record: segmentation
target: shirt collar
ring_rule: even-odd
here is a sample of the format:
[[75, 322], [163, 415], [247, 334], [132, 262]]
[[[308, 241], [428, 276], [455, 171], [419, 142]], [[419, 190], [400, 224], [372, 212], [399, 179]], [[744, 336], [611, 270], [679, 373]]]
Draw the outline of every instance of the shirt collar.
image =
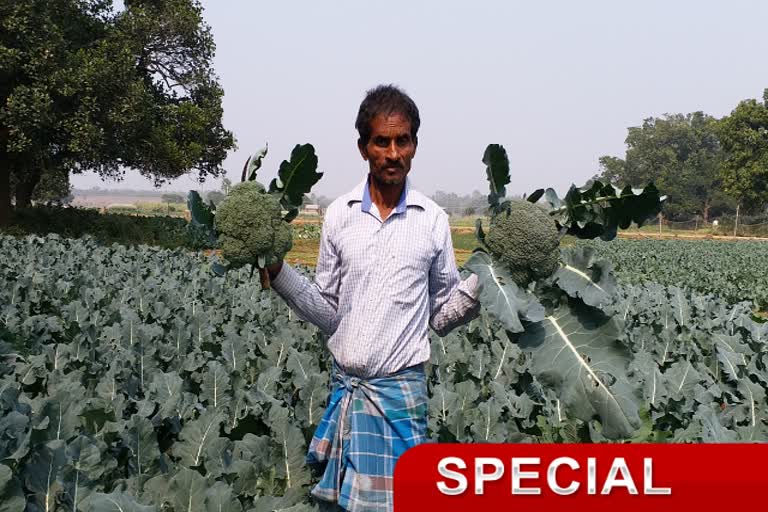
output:
[[[412, 189], [410, 178], [406, 176], [405, 186], [402, 193], [394, 210], [394, 213], [405, 213], [407, 206], [417, 206], [425, 210], [426, 206], [420, 195]], [[350, 195], [347, 204], [351, 204], [357, 202], [361, 202], [361, 210], [369, 213], [372, 205], [372, 200], [370, 196], [369, 186], [370, 175], [368, 175], [364, 181], [356, 186]]]

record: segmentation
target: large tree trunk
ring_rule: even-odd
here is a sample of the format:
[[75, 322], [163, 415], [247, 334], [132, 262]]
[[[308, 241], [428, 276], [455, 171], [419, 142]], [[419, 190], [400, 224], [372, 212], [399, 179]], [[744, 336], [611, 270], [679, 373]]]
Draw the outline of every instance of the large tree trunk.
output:
[[10, 200], [11, 196], [10, 191], [10, 166], [4, 148], [0, 148], [0, 227], [7, 226], [10, 222]]
[[0, 227], [7, 226], [10, 222], [10, 201], [11, 197], [10, 190], [10, 164], [7, 152], [7, 143], [8, 129], [4, 126], [0, 126]]
[[25, 208], [31, 206], [31, 201], [32, 195], [41, 178], [41, 173], [38, 171], [29, 171], [18, 179], [15, 192], [16, 206], [18, 208]]
[[711, 201], [710, 199], [706, 199], [704, 204], [703, 213], [703, 219], [704, 223], [708, 222], [709, 215], [709, 211], [711, 206]]

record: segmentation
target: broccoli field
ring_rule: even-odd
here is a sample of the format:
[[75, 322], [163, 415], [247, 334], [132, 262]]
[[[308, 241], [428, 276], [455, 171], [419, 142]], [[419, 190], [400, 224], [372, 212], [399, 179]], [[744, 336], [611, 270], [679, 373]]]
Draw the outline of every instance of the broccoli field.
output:
[[[306, 496], [317, 477], [304, 464], [307, 443], [322, 414], [328, 391], [330, 360], [320, 332], [291, 313], [282, 301], [244, 267], [219, 278], [209, 270], [214, 258], [179, 250], [101, 244], [52, 236], [20, 238], [0, 237], [0, 448], [0, 510], [21, 510], [26, 502], [35, 510], [201, 510], [254, 511], [316, 509]], [[626, 379], [642, 393], [641, 426], [632, 437], [616, 440], [605, 437], [599, 422], [574, 419], [556, 396], [533, 375], [538, 356], [525, 351], [488, 312], [442, 339], [432, 335], [432, 357], [429, 368], [430, 404], [430, 435], [435, 442], [677, 442], [765, 441], [768, 437], [768, 325], [754, 318], [752, 302], [729, 302], [712, 293], [650, 282], [635, 284], [622, 273], [616, 299], [603, 308], [618, 319], [617, 342], [632, 353]], [[623, 249], [639, 258], [636, 247], [613, 242], [610, 248], [620, 260]], [[573, 339], [580, 340], [576, 317], [563, 321]], [[731, 251], [733, 264], [745, 264], [738, 251]], [[701, 259], [695, 250], [674, 257]]]

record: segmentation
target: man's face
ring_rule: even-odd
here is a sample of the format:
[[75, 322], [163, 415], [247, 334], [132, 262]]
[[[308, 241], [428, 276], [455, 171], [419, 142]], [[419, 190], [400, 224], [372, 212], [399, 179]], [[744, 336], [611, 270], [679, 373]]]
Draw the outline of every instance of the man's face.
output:
[[371, 136], [366, 146], [358, 145], [363, 159], [369, 162], [371, 177], [381, 185], [399, 185], [403, 183], [411, 167], [411, 163], [416, 151], [416, 143], [411, 136], [411, 125], [409, 120], [401, 114], [377, 115], [371, 123]]

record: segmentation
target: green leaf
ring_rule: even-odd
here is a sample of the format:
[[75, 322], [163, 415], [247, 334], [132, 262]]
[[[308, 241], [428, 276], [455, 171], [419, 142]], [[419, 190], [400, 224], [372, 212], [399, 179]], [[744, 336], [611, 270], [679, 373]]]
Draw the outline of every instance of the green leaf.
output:
[[21, 482], [12, 474], [12, 470], [8, 466], [0, 465], [0, 512], [17, 512], [25, 509], [25, 497], [21, 486]]
[[609, 262], [599, 258], [594, 248], [588, 246], [563, 250], [560, 268], [555, 273], [552, 277], [552, 282], [556, 284], [571, 297], [581, 299], [588, 305], [601, 308], [612, 302], [616, 294], [616, 280], [612, 274], [612, 268]]
[[268, 150], [268, 144], [264, 144], [266, 145], [248, 158], [244, 167], [241, 181], [252, 181], [256, 179], [257, 172], [261, 167], [263, 159], [267, 156]]
[[536, 297], [517, 286], [504, 266], [496, 261], [487, 253], [477, 249], [465, 264], [465, 268], [478, 275], [480, 286], [479, 302], [484, 306], [512, 332], [520, 332], [524, 330], [520, 319], [535, 322], [544, 318], [544, 309]]
[[289, 160], [282, 162], [278, 171], [278, 177], [271, 181], [268, 192], [280, 195], [280, 200], [284, 209], [290, 212], [297, 210], [302, 206], [304, 195], [309, 193], [314, 186], [324, 174], [316, 172], [318, 161], [314, 148], [311, 144], [295, 145]]
[[200, 399], [205, 402], [208, 407], [212, 409], [217, 409], [226, 405], [230, 401], [230, 396], [228, 392], [230, 387], [230, 379], [228, 371], [226, 367], [217, 361], [213, 360], [207, 363], [201, 387]]
[[82, 510], [85, 512], [156, 512], [156, 506], [142, 505], [133, 497], [118, 490], [108, 494], [102, 493], [94, 493], [84, 502]]
[[536, 203], [545, 193], [545, 189], [537, 189], [537, 190], [527, 197], [526, 200], [532, 203]]
[[206, 490], [206, 512], [242, 512], [242, 505], [233, 491], [232, 487], [223, 481], [218, 481]]
[[306, 444], [302, 432], [290, 422], [288, 409], [274, 406], [270, 410], [267, 419], [273, 434], [273, 440], [277, 443], [281, 461], [276, 465], [276, 473], [278, 477], [284, 479], [286, 489], [301, 487], [310, 483], [310, 476], [305, 463], [306, 451]]
[[571, 186], [565, 197], [561, 200], [552, 188], [546, 191], [545, 198], [551, 209], [550, 214], [554, 217], [560, 229], [577, 238], [600, 238], [604, 240], [611, 240], [616, 237], [619, 228], [627, 229], [633, 222], [641, 226], [659, 213], [666, 196], [661, 196], [653, 183], [649, 183], [645, 188], [633, 188], [629, 186], [622, 188], [596, 180], [588, 182], [584, 187]]
[[106, 446], [84, 436], [79, 436], [67, 445], [66, 450], [67, 463], [63, 471], [63, 478], [68, 496], [77, 509], [93, 492], [103, 489], [103, 475], [113, 470], [117, 465], [114, 458], [102, 459], [102, 451]]
[[213, 231], [215, 214], [208, 204], [207, 206], [197, 191], [193, 190], [189, 190], [187, 198], [187, 207], [189, 210], [192, 224]]
[[52, 510], [57, 499], [63, 489], [60, 480], [61, 472], [66, 462], [65, 445], [62, 440], [53, 440], [39, 447], [32, 455], [30, 463], [26, 464], [22, 472], [24, 476], [26, 486], [33, 494], [33, 500], [41, 510]]
[[214, 411], [203, 414], [197, 419], [186, 423], [183, 428], [180, 434], [180, 440], [175, 447], [174, 452], [176, 456], [180, 457], [182, 464], [189, 467], [196, 467], [203, 464], [206, 454], [207, 446], [215, 439], [219, 437], [219, 428], [224, 416], [219, 411]]
[[486, 173], [489, 184], [490, 193], [488, 197], [489, 205], [495, 209], [499, 204], [501, 199], [506, 196], [505, 186], [510, 183], [510, 171], [508, 158], [504, 147], [498, 144], [489, 144], [484, 153], [482, 161], [486, 166]]
[[154, 473], [158, 464], [160, 453], [156, 434], [153, 426], [150, 420], [135, 413], [128, 422], [126, 430], [122, 434], [123, 444], [131, 450], [131, 465], [140, 483], [141, 483]]
[[169, 491], [173, 497], [174, 510], [189, 512], [206, 512], [206, 497], [207, 483], [205, 478], [196, 471], [189, 469], [185, 467], [181, 467], [176, 475], [170, 480]]
[[540, 381], [555, 392], [566, 411], [572, 416], [586, 422], [596, 418], [601, 422], [603, 435], [610, 439], [630, 437], [641, 424], [638, 414], [639, 398], [636, 394], [636, 387], [629, 382], [627, 369], [631, 354], [617, 341], [618, 333], [616, 325], [611, 319], [590, 308], [574, 302], [560, 306], [542, 322], [531, 325], [520, 337], [519, 344], [522, 349], [531, 351], [532, 359], [531, 372]]

